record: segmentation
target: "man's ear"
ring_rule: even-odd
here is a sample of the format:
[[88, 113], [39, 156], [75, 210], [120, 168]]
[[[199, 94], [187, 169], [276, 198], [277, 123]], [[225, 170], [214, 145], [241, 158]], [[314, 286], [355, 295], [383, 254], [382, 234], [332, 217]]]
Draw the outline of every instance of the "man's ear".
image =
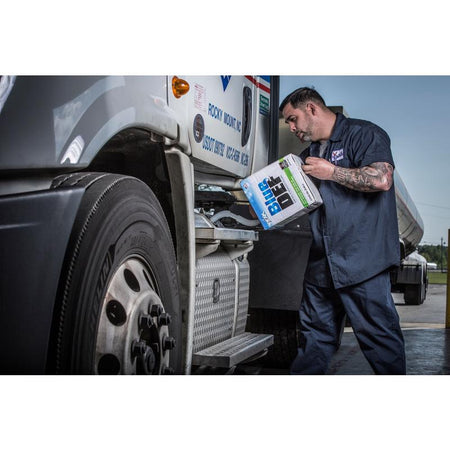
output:
[[314, 103], [310, 102], [309, 101], [306, 105], [306, 110], [310, 112], [313, 116], [317, 115], [318, 107]]

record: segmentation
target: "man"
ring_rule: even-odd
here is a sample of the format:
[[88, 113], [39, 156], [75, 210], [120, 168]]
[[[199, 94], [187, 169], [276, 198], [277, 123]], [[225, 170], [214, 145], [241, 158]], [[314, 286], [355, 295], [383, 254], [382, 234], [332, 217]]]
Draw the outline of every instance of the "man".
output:
[[339, 347], [347, 314], [361, 349], [376, 374], [406, 374], [404, 343], [398, 316], [390, 291], [390, 270], [400, 262], [399, 240], [393, 179], [394, 164], [390, 148], [390, 139], [382, 129], [370, 122], [348, 118], [327, 108], [322, 97], [314, 89], [300, 88], [286, 97], [279, 107], [291, 131], [303, 142], [312, 143], [300, 156], [304, 162], [303, 169], [317, 183], [324, 205], [309, 214], [313, 238], [304, 285], [303, 297], [300, 309], [301, 346], [291, 368], [291, 374], [326, 374], [331, 357]]

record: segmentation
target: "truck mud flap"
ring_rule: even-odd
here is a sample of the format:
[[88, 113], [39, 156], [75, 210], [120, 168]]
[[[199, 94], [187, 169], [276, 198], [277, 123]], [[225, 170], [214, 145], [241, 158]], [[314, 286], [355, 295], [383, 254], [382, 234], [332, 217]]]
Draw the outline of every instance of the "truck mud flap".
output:
[[250, 289], [249, 308], [258, 308], [295, 311], [299, 309], [303, 288], [303, 281], [312, 240], [308, 216], [303, 216], [286, 225], [281, 229], [259, 232], [259, 241], [255, 243], [253, 251], [249, 253], [248, 259], [250, 266]]

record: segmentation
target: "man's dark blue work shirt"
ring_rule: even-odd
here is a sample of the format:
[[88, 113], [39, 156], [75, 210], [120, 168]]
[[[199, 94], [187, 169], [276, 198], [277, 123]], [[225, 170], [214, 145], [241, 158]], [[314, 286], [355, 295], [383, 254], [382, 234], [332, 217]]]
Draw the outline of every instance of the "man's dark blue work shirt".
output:
[[[324, 204], [310, 214], [310, 219], [313, 237], [308, 266], [305, 276], [306, 281], [318, 286], [341, 288], [362, 282], [399, 263], [400, 259], [399, 238], [394, 185], [389, 191], [371, 192], [361, 192], [350, 189], [333, 181], [322, 181], [314, 179], [317, 183]], [[385, 131], [371, 122], [347, 118], [339, 112], [333, 131], [322, 157], [336, 165], [347, 168], [357, 168], [370, 165], [375, 162], [387, 162], [394, 167], [389, 138]], [[309, 156], [319, 157], [320, 142], [314, 142], [300, 155], [303, 161]]]

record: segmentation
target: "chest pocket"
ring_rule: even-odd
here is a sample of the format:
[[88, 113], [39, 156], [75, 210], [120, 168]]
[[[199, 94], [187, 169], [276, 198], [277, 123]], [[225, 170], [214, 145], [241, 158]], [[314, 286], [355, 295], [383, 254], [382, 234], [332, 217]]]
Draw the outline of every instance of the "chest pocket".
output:
[[349, 158], [347, 150], [341, 145], [334, 145], [328, 150], [327, 159], [333, 164], [342, 167], [349, 168], [353, 167], [353, 165]]

